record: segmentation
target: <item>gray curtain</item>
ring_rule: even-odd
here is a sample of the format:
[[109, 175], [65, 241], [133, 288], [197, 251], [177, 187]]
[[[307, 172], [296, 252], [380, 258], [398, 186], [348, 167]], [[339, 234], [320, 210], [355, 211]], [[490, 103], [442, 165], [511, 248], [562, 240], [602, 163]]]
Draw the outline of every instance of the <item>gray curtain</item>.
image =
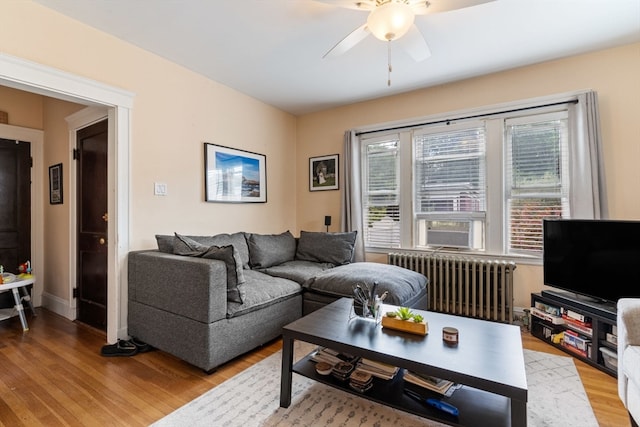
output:
[[[602, 143], [601, 138], [597, 93], [590, 91], [578, 95], [578, 102], [573, 105], [575, 121], [574, 125], [576, 138], [570, 143], [571, 184], [572, 188], [570, 204], [571, 218], [593, 219], [608, 218]], [[579, 140], [584, 143], [578, 144]]]
[[359, 143], [354, 131], [350, 130], [345, 132], [344, 143], [344, 164], [342, 176], [344, 184], [342, 188], [341, 201], [341, 229], [344, 231], [357, 231], [354, 254], [354, 262], [361, 262], [365, 260], [362, 214], [361, 191], [361, 179], [360, 150]]

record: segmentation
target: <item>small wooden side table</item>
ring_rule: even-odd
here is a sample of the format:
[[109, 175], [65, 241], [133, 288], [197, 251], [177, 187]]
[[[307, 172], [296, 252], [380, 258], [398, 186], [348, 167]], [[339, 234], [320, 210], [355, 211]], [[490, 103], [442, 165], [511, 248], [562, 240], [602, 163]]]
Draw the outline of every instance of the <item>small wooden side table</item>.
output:
[[[27, 286], [35, 283], [35, 275], [28, 278], [16, 278], [16, 280], [6, 283], [0, 284], [0, 293], [1, 293], [11, 290], [13, 294], [15, 303], [15, 308], [20, 318], [23, 329], [25, 332], [29, 330], [28, 324], [24, 312], [24, 308], [22, 303], [23, 299], [27, 304], [34, 316], [36, 315], [29, 293], [26, 288]], [[0, 315], [0, 321], [13, 316], [7, 315], [4, 316]]]

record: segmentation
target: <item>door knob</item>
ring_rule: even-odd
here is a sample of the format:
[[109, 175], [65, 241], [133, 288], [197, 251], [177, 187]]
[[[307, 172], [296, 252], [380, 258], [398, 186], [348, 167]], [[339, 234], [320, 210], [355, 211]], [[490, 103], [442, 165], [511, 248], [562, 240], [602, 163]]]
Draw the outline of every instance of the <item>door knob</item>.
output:
[[104, 245], [106, 243], [106, 239], [104, 238], [100, 238], [99, 240], [99, 244], [102, 245]]

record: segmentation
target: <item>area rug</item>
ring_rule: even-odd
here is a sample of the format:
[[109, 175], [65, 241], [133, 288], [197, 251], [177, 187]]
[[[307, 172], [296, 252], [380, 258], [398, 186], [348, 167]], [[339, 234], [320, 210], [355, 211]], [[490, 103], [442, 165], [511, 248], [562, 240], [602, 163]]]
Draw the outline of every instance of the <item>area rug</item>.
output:
[[[152, 427], [195, 427], [228, 426], [232, 427], [309, 426], [339, 426], [343, 427], [368, 426], [378, 427], [391, 426], [407, 427], [414, 426], [444, 426], [442, 424], [375, 403], [340, 390], [335, 389], [298, 375], [294, 373], [292, 389], [292, 402], [289, 408], [279, 408], [281, 356], [280, 351], [256, 364], [154, 423]], [[556, 426], [569, 427], [598, 427], [597, 423], [583, 386], [571, 357], [557, 356], [524, 349], [529, 396], [528, 405], [528, 427]], [[308, 344], [296, 341], [294, 352], [296, 360], [310, 352], [314, 348]]]

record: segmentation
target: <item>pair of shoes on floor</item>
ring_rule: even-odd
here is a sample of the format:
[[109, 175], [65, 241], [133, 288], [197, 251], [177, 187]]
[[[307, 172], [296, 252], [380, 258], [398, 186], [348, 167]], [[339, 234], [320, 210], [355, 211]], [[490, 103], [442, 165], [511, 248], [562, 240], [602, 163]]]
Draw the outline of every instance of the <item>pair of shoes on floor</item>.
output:
[[152, 350], [152, 347], [148, 344], [133, 338], [126, 340], [118, 340], [117, 343], [103, 346], [101, 350], [101, 355], [107, 357], [122, 357], [133, 356], [139, 353], [147, 352]]
[[129, 341], [131, 343], [136, 346], [138, 354], [139, 353], [144, 353], [153, 350], [153, 347], [150, 345], [141, 341], [134, 337], [131, 337]]

